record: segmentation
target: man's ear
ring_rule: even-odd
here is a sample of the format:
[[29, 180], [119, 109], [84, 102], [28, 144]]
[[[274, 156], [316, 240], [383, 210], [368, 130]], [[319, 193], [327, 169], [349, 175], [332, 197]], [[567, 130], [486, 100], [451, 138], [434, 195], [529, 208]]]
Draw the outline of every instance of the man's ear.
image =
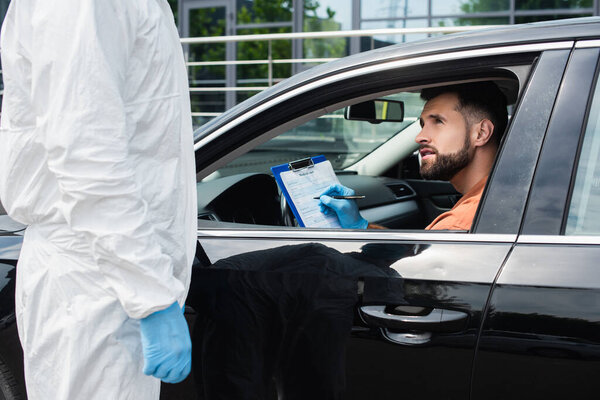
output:
[[488, 143], [491, 139], [494, 130], [494, 126], [492, 122], [488, 119], [483, 119], [476, 125], [477, 129], [473, 143], [477, 147], [483, 146]]

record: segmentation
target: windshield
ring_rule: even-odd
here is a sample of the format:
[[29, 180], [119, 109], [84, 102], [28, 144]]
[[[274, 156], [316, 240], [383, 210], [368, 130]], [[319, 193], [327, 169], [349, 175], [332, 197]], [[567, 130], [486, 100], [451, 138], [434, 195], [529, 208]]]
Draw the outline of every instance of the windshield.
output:
[[344, 108], [335, 111], [309, 121], [290, 130], [262, 144], [223, 167], [213, 174], [212, 178], [227, 176], [240, 173], [253, 172], [270, 173], [270, 167], [312, 156], [323, 155], [330, 161], [335, 170], [342, 170], [352, 165], [373, 151], [394, 136], [399, 134], [418, 119], [424, 103], [420, 98], [418, 93], [403, 92], [381, 98], [404, 101], [404, 110], [405, 114], [403, 122], [385, 122], [374, 124], [366, 121], [348, 120], [344, 118]]

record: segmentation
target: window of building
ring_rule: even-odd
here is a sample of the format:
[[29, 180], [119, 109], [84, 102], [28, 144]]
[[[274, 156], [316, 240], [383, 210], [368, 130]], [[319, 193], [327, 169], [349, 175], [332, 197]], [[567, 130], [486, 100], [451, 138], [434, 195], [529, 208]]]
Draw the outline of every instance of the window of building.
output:
[[293, 8], [293, 0], [236, 0], [237, 18], [237, 23], [241, 25], [244, 24], [256, 24], [282, 22], [289, 22], [292, 20]]
[[483, 17], [465, 17], [443, 18], [436, 18], [432, 19], [432, 26], [465, 26], [488, 25], [504, 25], [509, 24], [509, 16], [501, 17]]
[[466, 14], [484, 12], [507, 11], [510, 9], [510, 4], [509, 0], [432, 0], [432, 15], [439, 15]]
[[515, 16], [515, 24], [529, 23], [543, 21], [555, 20], [560, 19], [574, 18], [590, 16], [593, 14], [589, 13], [584, 14], [549, 14], [537, 15]]
[[593, 5], [593, 0], [515, 0], [515, 10], [537, 10], [560, 9], [585, 8], [591, 8]]
[[[598, 15], [600, 0], [169, 0], [182, 37], [192, 37], [278, 33], [440, 27], [487, 25], [504, 25], [594, 15]], [[412, 34], [287, 40], [223, 43], [183, 45], [188, 61], [192, 63], [189, 68], [194, 125], [199, 126], [218, 114], [264, 89], [292, 75], [329, 60], [394, 44], [416, 41], [443, 34], [410, 33]], [[0, 14], [4, 12], [10, 1], [0, 0]], [[266, 63], [270, 54], [275, 63], [270, 66]]]
[[[260, 88], [264, 88], [276, 83], [292, 75], [292, 64], [288, 63], [276, 63], [272, 65], [272, 69], [269, 69], [269, 64], [265, 63], [247, 64], [241, 64], [236, 66], [236, 83], [239, 88], [245, 87], [250, 88], [248, 91], [240, 91], [236, 92], [236, 100], [238, 103], [250, 97], [258, 92]], [[237, 60], [244, 60], [252, 62], [268, 61], [270, 45], [271, 55], [274, 60], [283, 60], [292, 58], [292, 53], [291, 40], [274, 40], [270, 43], [267, 41], [244, 41], [237, 43], [236, 50]], [[256, 28], [250, 28], [238, 29], [238, 34], [242, 35], [280, 33], [287, 33], [291, 32], [291, 25], [290, 27]]]
[[[304, 0], [304, 9], [302, 31], [307, 32], [338, 31], [352, 29], [352, 7], [349, 7], [349, 0]], [[302, 49], [304, 58], [336, 58], [343, 57], [349, 54], [349, 39], [345, 38], [329, 38], [325, 39], [304, 39]], [[311, 66], [310, 62], [307, 66]]]
[[[188, 14], [189, 22], [189, 36], [194, 37], [221, 36], [226, 35], [226, 7], [207, 7], [191, 9]], [[215, 89], [226, 86], [226, 65], [197, 65], [188, 67], [188, 75], [190, 87], [199, 88]], [[226, 93], [221, 91], [206, 91], [192, 91], [190, 96], [192, 111], [197, 112], [201, 111], [205, 113], [220, 113], [226, 109]], [[188, 62], [201, 62], [222, 61], [226, 59], [226, 43], [211, 43], [209, 44], [194, 44], [187, 47]], [[194, 122], [196, 126], [207, 121], [206, 117]]]
[[427, 1], [417, 0], [391, 0], [374, 2], [370, 0], [361, 0], [361, 19], [381, 19], [383, 18], [392, 19], [408, 17], [426, 17], [428, 14], [428, 6]]
[[[361, 51], [371, 50], [369, 49], [383, 47], [394, 44], [426, 39], [429, 35], [425, 33], [410, 33], [412, 34], [398, 35], [378, 35], [371, 37], [373, 38], [367, 37], [361, 38]], [[426, 28], [428, 25], [428, 20], [425, 18], [421, 19], [409, 19], [380, 21], [361, 21], [361, 29], [374, 29], [397, 28]]]

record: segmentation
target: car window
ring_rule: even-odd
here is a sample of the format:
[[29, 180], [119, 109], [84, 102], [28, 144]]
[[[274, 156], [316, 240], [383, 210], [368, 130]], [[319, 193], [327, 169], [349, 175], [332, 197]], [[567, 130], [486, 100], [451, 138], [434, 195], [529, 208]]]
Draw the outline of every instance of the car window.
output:
[[333, 111], [295, 127], [262, 144], [218, 170], [217, 177], [223, 177], [241, 173], [270, 173], [270, 167], [277, 165], [312, 156], [325, 155], [335, 170], [342, 170], [354, 164], [403, 131], [418, 119], [424, 103], [420, 98], [419, 93], [402, 92], [380, 98], [404, 102], [404, 120], [400, 122], [371, 123], [366, 121], [348, 120], [344, 118], [344, 108]]
[[597, 84], [593, 98], [582, 145], [580, 155], [565, 231], [566, 235], [600, 235], [600, 85]]
[[[421, 96], [421, 88], [412, 86], [402, 91], [374, 94], [370, 97], [358, 92], [354, 98], [328, 106], [327, 112], [317, 117], [313, 114], [293, 121], [285, 129], [275, 129], [270, 138], [235, 158], [229, 158], [227, 163], [198, 182], [198, 216], [208, 226], [224, 226], [245, 229], [250, 225], [297, 227], [303, 224], [296, 219], [294, 206], [271, 172], [272, 167], [321, 155], [330, 161], [340, 183], [361, 196], [356, 202], [362, 218], [372, 225], [389, 229], [424, 230], [435, 218], [455, 205], [461, 195], [450, 182], [442, 180], [424, 180], [420, 173], [419, 145], [415, 140], [421, 129], [419, 119], [425, 103]], [[518, 92], [518, 80], [503, 78], [494, 81], [514, 103]], [[466, 232], [468, 229], [452, 229]]]

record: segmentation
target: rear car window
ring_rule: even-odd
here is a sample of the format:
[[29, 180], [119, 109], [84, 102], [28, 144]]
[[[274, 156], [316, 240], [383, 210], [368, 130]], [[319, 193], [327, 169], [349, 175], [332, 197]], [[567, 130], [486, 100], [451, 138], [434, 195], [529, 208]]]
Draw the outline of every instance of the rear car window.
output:
[[565, 231], [566, 235], [600, 235], [600, 86], [597, 81], [583, 142], [568, 214]]

